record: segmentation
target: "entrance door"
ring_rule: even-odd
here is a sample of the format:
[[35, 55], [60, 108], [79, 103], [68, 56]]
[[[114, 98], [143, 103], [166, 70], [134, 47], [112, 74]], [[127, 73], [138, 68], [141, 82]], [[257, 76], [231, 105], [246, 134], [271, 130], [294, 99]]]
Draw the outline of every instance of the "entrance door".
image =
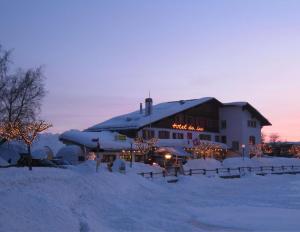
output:
[[235, 151], [239, 151], [239, 142], [237, 141], [232, 141], [232, 150]]

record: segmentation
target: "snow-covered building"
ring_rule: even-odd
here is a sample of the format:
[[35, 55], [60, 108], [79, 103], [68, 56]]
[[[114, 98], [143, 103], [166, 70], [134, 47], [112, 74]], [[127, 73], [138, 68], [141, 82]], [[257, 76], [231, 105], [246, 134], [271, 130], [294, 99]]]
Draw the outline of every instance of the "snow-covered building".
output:
[[[145, 107], [143, 108], [141, 103], [139, 110], [112, 118], [89, 128], [82, 132], [82, 136], [76, 136], [76, 139], [68, 138], [63, 133], [60, 140], [78, 143], [78, 139], [82, 142], [89, 133], [89, 142], [92, 135], [98, 133], [116, 133], [126, 135], [127, 142], [119, 143], [109, 144], [116, 149], [124, 149], [120, 144], [128, 148], [132, 142], [129, 140], [139, 136], [145, 139], [158, 138], [157, 146], [180, 147], [184, 148], [193, 147], [197, 141], [207, 141], [220, 144], [240, 154], [244, 151], [246, 155], [249, 154], [249, 146], [261, 143], [261, 130], [263, 126], [272, 125], [262, 114], [247, 102], [243, 102], [223, 103], [212, 97], [205, 97], [205, 98], [167, 102], [154, 105], [151, 98], [145, 99]], [[101, 148], [105, 149], [106, 139], [100, 140]], [[114, 135], [111, 142], [113, 142], [115, 135]]]

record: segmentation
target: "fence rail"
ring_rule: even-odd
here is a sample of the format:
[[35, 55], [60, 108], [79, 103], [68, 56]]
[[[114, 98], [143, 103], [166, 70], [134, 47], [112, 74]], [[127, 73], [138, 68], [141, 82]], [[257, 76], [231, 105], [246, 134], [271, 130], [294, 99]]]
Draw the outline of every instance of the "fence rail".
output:
[[204, 175], [209, 176], [216, 175], [223, 178], [238, 178], [242, 175], [246, 173], [253, 173], [257, 175], [278, 174], [276, 175], [287, 174], [300, 174], [300, 166], [291, 165], [287, 166], [284, 165], [280, 166], [271, 166], [249, 167], [226, 168], [206, 169], [191, 169], [180, 172], [179, 168], [174, 167], [170, 171], [154, 172], [142, 172], [137, 174], [147, 178], [163, 177], [170, 176], [177, 176], [180, 174], [191, 176], [194, 175]]

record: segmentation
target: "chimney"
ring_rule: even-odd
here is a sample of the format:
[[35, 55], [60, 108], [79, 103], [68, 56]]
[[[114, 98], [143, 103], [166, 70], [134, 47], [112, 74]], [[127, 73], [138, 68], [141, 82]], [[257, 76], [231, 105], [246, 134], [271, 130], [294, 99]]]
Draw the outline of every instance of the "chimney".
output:
[[145, 115], [148, 116], [151, 114], [152, 114], [153, 101], [152, 98], [148, 97], [150, 98], [146, 98], [145, 101]]
[[143, 112], [143, 107], [141, 102], [140, 104], [140, 114], [144, 113]]

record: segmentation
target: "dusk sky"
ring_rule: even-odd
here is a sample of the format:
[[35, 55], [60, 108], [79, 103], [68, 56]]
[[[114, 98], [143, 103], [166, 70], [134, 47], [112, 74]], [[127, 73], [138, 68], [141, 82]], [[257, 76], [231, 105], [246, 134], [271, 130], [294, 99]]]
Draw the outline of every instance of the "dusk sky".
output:
[[212, 96], [223, 102], [240, 101], [248, 101], [270, 120], [273, 126], [264, 129], [264, 133], [278, 132], [283, 140], [300, 140], [300, 105], [299, 101], [300, 81], [300, 1], [277, 0], [221, 1], [208, 0], [204, 1], [149, 1], [143, 0], [129, 1], [99, 1], [54, 0], [50, 1], [28, 0], [24, 1], [0, 0], [0, 43], [5, 49], [13, 49], [13, 66], [26, 68], [44, 65], [48, 94], [44, 101], [42, 116], [54, 124], [52, 132], [62, 132], [69, 129], [84, 129], [111, 117], [138, 109], [150, 90], [154, 103], [166, 101]]

